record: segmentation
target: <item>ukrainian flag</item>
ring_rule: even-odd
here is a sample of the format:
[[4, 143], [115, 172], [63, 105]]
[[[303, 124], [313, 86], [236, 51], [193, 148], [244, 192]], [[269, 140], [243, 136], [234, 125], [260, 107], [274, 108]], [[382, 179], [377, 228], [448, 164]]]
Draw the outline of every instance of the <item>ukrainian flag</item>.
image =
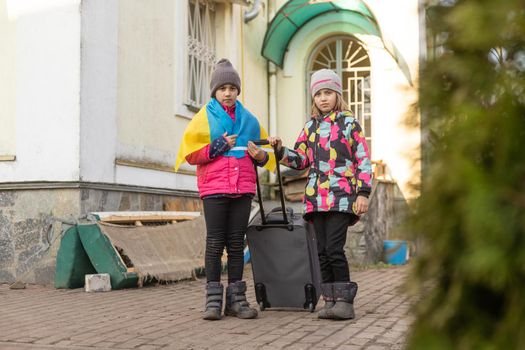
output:
[[[266, 131], [259, 123], [256, 117], [251, 114], [239, 101], [236, 101], [235, 116], [235, 123], [230, 117], [215, 98], [211, 98], [213, 99], [207, 104], [196, 114], [188, 125], [184, 133], [182, 141], [179, 148], [175, 166], [175, 172], [185, 162], [188, 155], [204, 147], [217, 138], [222, 136], [226, 131], [228, 135], [237, 135], [236, 146], [222, 155], [226, 156], [231, 156], [239, 158], [246, 156], [246, 152], [248, 141], [255, 141], [261, 139], [265, 139], [269, 136]], [[270, 158], [264, 167], [274, 173], [276, 166], [276, 162], [271, 145], [264, 145], [262, 149], [269, 153]]]

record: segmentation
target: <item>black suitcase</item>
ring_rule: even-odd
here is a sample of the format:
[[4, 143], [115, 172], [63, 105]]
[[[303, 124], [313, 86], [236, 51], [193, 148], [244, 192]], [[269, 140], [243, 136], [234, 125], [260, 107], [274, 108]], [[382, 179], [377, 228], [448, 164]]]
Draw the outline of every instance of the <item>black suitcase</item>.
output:
[[[315, 233], [311, 224], [303, 220], [302, 216], [294, 213], [291, 208], [285, 208], [284, 196], [279, 166], [277, 166], [277, 176], [279, 184], [281, 207], [274, 208], [266, 216], [262, 203], [259, 180], [257, 176], [257, 189], [261, 215], [249, 224], [246, 236], [251, 258], [256, 298], [262, 312], [268, 308], [300, 308], [314, 311], [320, 296], [320, 271]], [[260, 140], [256, 144], [263, 144], [265, 140]]]

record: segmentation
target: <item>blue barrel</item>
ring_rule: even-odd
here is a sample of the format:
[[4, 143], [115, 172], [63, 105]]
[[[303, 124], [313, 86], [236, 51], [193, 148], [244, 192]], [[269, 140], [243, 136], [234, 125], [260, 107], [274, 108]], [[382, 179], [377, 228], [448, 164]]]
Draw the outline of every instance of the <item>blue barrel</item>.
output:
[[402, 265], [407, 263], [407, 242], [403, 240], [383, 240], [383, 250], [384, 262], [388, 264], [397, 265]]
[[249, 263], [251, 260], [251, 256], [250, 251], [248, 246], [247, 245], [244, 249], [243, 255], [244, 263], [245, 264]]

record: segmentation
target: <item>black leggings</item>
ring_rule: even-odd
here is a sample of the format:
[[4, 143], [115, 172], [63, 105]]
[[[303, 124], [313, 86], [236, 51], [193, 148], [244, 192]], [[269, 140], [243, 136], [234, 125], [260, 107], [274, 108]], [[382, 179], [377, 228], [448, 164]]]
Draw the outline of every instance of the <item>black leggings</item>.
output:
[[350, 277], [349, 268], [347, 259], [345, 255], [344, 248], [346, 241], [348, 226], [352, 218], [350, 214], [339, 212], [316, 212], [309, 215], [313, 222], [316, 234], [320, 266], [323, 283], [344, 282], [350, 282]]
[[244, 239], [247, 228], [251, 207], [252, 198], [245, 196], [237, 198], [220, 197], [218, 198], [203, 198], [204, 212], [207, 230], [205, 260], [205, 267], [206, 277], [208, 282], [220, 282], [221, 274], [221, 259], [225, 246], [227, 251], [227, 259], [228, 283], [233, 283], [242, 279], [243, 275], [244, 259], [243, 255], [244, 245]]

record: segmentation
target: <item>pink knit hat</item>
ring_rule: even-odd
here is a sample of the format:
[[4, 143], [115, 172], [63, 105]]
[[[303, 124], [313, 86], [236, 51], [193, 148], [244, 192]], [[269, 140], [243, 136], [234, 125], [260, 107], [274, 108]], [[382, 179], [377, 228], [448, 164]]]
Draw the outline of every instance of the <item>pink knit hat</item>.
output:
[[330, 89], [342, 95], [342, 84], [341, 79], [334, 71], [327, 69], [320, 69], [312, 74], [311, 78], [310, 91], [313, 98], [317, 92], [323, 88]]

